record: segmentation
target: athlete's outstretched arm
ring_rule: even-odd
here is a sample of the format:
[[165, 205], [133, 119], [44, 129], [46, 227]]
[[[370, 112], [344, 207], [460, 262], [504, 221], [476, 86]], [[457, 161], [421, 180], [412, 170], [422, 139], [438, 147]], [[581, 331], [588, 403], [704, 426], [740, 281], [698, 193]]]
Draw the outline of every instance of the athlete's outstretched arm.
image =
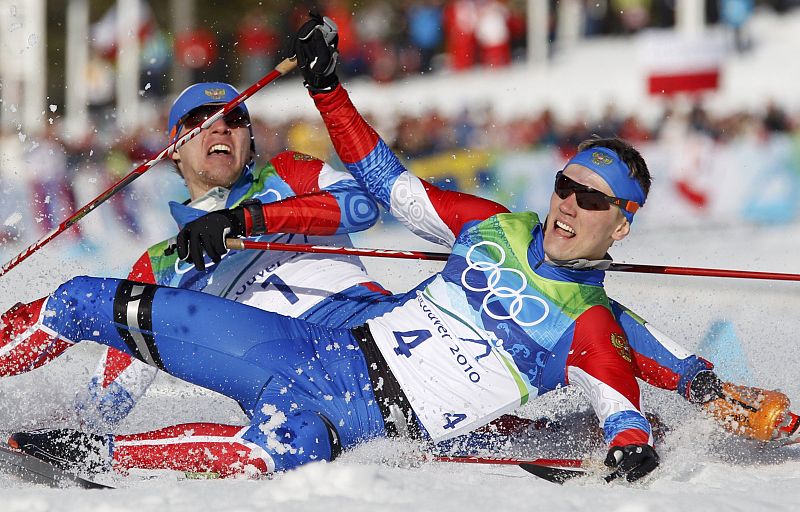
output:
[[416, 234], [426, 239], [450, 248], [466, 224], [476, 221], [481, 221], [495, 214], [509, 212], [503, 205], [468, 194], [442, 190], [411, 174], [374, 130], [363, 118], [351, 102], [346, 91], [339, 85], [333, 91], [311, 94], [330, 134], [335, 150], [348, 169], [363, 186], [388, 210]]
[[273, 157], [270, 162], [280, 176], [296, 195], [275, 202], [262, 204], [262, 209], [267, 230], [271, 233], [297, 233], [311, 235], [330, 235], [362, 231], [374, 225], [378, 218], [378, 210], [377, 205], [368, 193], [348, 173], [337, 170], [321, 160], [304, 154], [292, 151], [285, 151]]
[[617, 322], [623, 329], [631, 349], [632, 360], [637, 377], [652, 385], [663, 389], [675, 391], [688, 399], [691, 383], [700, 372], [713, 369], [713, 365], [708, 361], [692, 353], [662, 333], [629, 309], [614, 300], [610, 300], [613, 314]]
[[583, 313], [576, 319], [572, 340], [566, 359], [566, 374], [569, 384], [576, 384], [584, 390], [589, 398], [603, 428], [606, 440], [611, 447], [631, 445], [653, 444], [651, 426], [641, 411], [640, 392], [635, 376], [629, 348], [620, 329], [609, 310], [602, 306], [594, 306]]

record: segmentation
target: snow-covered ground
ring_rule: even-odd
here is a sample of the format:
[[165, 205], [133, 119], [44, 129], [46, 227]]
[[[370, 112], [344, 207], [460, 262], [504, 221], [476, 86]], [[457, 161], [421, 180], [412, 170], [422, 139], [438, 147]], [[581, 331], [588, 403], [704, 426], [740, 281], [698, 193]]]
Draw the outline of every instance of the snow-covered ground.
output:
[[[796, 510], [800, 494], [800, 448], [764, 449], [719, 432], [713, 423], [678, 398], [661, 391], [645, 389], [645, 406], [660, 415], [671, 428], [659, 447], [663, 465], [649, 480], [636, 485], [603, 483], [596, 477], [570, 482], [562, 487], [536, 479], [516, 467], [491, 467], [417, 462], [413, 446], [400, 442], [378, 441], [366, 444], [333, 463], [312, 465], [267, 481], [179, 481], [169, 474], [158, 480], [129, 479], [116, 482], [120, 488], [112, 491], [54, 490], [29, 486], [0, 475], [0, 511], [99, 510], [148, 512], [204, 510], [419, 510], [536, 509], [554, 511], [618, 510], [627, 512], [705, 509], [709, 511]], [[754, 380], [768, 387], [780, 387], [800, 404], [800, 387], [793, 373], [800, 365], [795, 326], [800, 305], [799, 284], [699, 278], [618, 274], [608, 276], [608, 291], [691, 349], [698, 347], [714, 321], [729, 321], [751, 365]], [[794, 256], [800, 248], [800, 227], [775, 229], [749, 228], [637, 233], [613, 252], [618, 261], [794, 272], [800, 272], [800, 264]], [[96, 347], [88, 345], [72, 348], [59, 361], [30, 374], [0, 381], [0, 429], [4, 431], [42, 426], [75, 426], [67, 405], [95, 364]], [[178, 422], [206, 420], [239, 423], [245, 421], [235, 404], [223, 397], [202, 391], [162, 377], [120, 429], [127, 432], [158, 427]], [[531, 417], [549, 416], [565, 421], [564, 432], [547, 437], [548, 443], [535, 436], [524, 443], [498, 447], [498, 453], [531, 456], [586, 456], [600, 459], [605, 451], [595, 443], [571, 441], [569, 431], [583, 441], [592, 418], [584, 398], [570, 391], [553, 393], [526, 406], [520, 413]], [[93, 271], [60, 261], [57, 250], [48, 257], [38, 257], [0, 280], [0, 295], [5, 309], [20, 293], [28, 299], [75, 273]], [[370, 259], [366, 262], [377, 277], [399, 291], [425, 277], [437, 264]], [[431, 249], [398, 229], [377, 229], [357, 241], [363, 246]]]

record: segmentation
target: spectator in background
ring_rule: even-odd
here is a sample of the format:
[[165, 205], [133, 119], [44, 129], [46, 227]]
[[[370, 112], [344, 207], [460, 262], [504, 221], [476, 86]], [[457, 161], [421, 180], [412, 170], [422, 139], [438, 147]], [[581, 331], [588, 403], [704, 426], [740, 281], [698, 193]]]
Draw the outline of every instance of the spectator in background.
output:
[[688, 122], [690, 130], [699, 133], [704, 134], [710, 137], [715, 137], [717, 131], [707, 111], [700, 101], [697, 101], [692, 107], [689, 113], [689, 117]]
[[[363, 68], [363, 61], [360, 50], [361, 45], [361, 41], [358, 39], [353, 20], [353, 12], [346, 0], [324, 0], [320, 6], [320, 11], [324, 13], [334, 21], [338, 27], [339, 41], [338, 45], [339, 53], [339, 68], [346, 75], [356, 75], [365, 73], [367, 70]], [[308, 14], [307, 9], [304, 16]]]
[[416, 0], [410, 4], [406, 12], [408, 23], [408, 32], [409, 42], [419, 53], [420, 69], [423, 73], [432, 70], [432, 64], [433, 58], [441, 46], [443, 38], [443, 17], [441, 0]]
[[633, 144], [639, 145], [642, 143], [651, 139], [651, 135], [650, 133], [635, 116], [629, 115], [622, 122], [619, 128], [618, 135], [619, 137], [629, 141]]
[[[59, 140], [55, 125], [47, 123], [43, 135], [32, 140], [32, 146], [25, 156], [26, 172], [31, 200], [30, 204], [32, 216], [39, 234], [44, 235], [50, 232], [65, 218], [76, 211], [76, 203], [71, 184], [72, 176], [67, 166], [66, 150]], [[80, 228], [77, 224], [68, 232], [79, 242], [82, 238]]]
[[619, 14], [622, 32], [628, 34], [635, 33], [646, 27], [650, 20], [651, 0], [611, 0], [612, 12]]
[[613, 136], [618, 134], [622, 122], [618, 111], [617, 111], [616, 106], [613, 102], [609, 102], [606, 106], [600, 120], [596, 122], [596, 129], [597, 133], [603, 136]]
[[391, 5], [381, 1], [372, 1], [361, 10], [355, 29], [358, 38], [361, 43], [359, 52], [365, 65], [373, 79], [380, 82], [391, 81], [397, 75], [399, 58], [398, 51], [399, 42], [398, 35], [404, 24], [403, 16], [397, 16]]
[[764, 128], [770, 133], [783, 132], [788, 132], [791, 128], [788, 116], [785, 111], [772, 100], [771, 99], [767, 106], [766, 113], [763, 119]]
[[445, 45], [449, 61], [449, 67], [457, 72], [474, 66], [477, 52], [477, 43], [475, 35], [478, 13], [476, 0], [449, 0], [444, 9], [443, 18], [443, 24], [445, 39]]
[[294, 124], [294, 121], [284, 122], [269, 122], [251, 113], [251, 118], [254, 141], [256, 147], [255, 168], [260, 168], [267, 164], [273, 156], [282, 152], [288, 150], [288, 132], [289, 126]]
[[590, 37], [607, 33], [608, 29], [607, 25], [608, 19], [609, 0], [584, 0], [584, 34], [588, 37]]
[[511, 58], [511, 36], [509, 28], [510, 13], [504, 1], [498, 0], [479, 0], [477, 22], [475, 28], [475, 36], [479, 47], [481, 64], [491, 67], [503, 67], [509, 65]]
[[276, 63], [274, 57], [278, 52], [280, 44], [280, 38], [270, 26], [269, 20], [261, 9], [252, 9], [244, 15], [238, 27], [237, 42], [238, 58], [242, 75], [241, 76], [242, 81], [249, 84], [254, 83], [274, 67]]
[[512, 59], [524, 60], [527, 53], [527, 3], [523, 0], [510, 0], [509, 6], [509, 13], [508, 24], [511, 42]]
[[[103, 188], [108, 188], [120, 180], [132, 170], [134, 160], [144, 160], [142, 150], [138, 144], [138, 137], [122, 138], [106, 155], [105, 176], [106, 182]], [[117, 220], [130, 232], [138, 236], [143, 230], [137, 218], [136, 201], [132, 198], [129, 190], [124, 190], [110, 198], [109, 202], [113, 209]]]
[[743, 28], [746, 23], [752, 14], [754, 6], [753, 0], [719, 0], [720, 16], [722, 21], [732, 28], [734, 36], [734, 42], [736, 50], [741, 53], [747, 50], [752, 44], [750, 40], [746, 35]]

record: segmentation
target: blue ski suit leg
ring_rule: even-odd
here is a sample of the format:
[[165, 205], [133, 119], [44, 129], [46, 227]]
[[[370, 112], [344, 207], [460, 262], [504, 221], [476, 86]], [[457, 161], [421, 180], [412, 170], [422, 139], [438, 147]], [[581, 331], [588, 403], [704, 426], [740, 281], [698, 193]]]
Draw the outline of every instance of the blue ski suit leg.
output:
[[262, 446], [274, 458], [276, 470], [285, 470], [311, 460], [330, 459], [336, 454], [331, 445], [331, 439], [345, 449], [365, 439], [385, 435], [384, 422], [373, 394], [365, 358], [350, 330], [328, 328], [262, 310], [199, 292], [142, 284], [126, 280], [78, 277], [62, 285], [47, 301], [44, 324], [68, 339], [95, 341], [123, 351], [186, 381], [221, 393], [239, 402], [253, 422], [244, 438]]

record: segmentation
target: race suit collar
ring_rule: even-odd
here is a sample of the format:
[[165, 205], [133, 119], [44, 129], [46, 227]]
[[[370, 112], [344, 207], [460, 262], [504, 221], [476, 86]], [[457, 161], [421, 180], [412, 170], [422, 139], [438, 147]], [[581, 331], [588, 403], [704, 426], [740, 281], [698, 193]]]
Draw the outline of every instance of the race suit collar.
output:
[[243, 173], [230, 189], [222, 187], [216, 187], [210, 190], [200, 197], [190, 202], [180, 203], [170, 200], [169, 205], [171, 215], [181, 229], [187, 224], [211, 211], [232, 207], [240, 202], [250, 189], [254, 179], [252, 171], [255, 163], [251, 160], [245, 167]]
[[611, 264], [610, 256], [606, 255], [608, 259], [594, 260], [583, 259], [546, 262], [543, 246], [543, 226], [540, 222], [532, 230], [533, 239], [528, 247], [528, 263], [536, 274], [542, 277], [558, 281], [574, 282], [580, 284], [602, 286], [605, 274], [604, 270]]

